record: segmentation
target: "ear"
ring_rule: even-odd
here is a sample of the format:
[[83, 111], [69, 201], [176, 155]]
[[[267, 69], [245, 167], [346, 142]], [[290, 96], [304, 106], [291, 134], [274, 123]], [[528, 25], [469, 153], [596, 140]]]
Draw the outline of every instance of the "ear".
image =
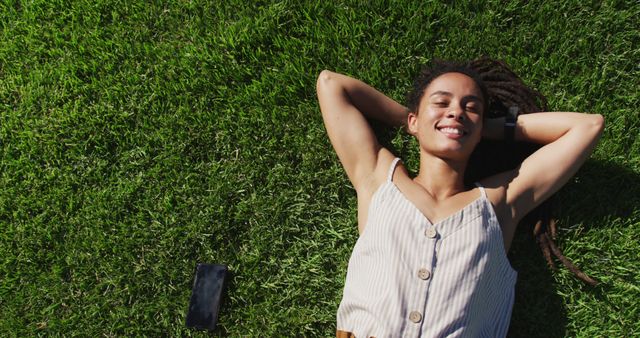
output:
[[418, 131], [418, 118], [417, 114], [413, 112], [409, 112], [407, 118], [407, 132], [411, 135], [416, 136]]

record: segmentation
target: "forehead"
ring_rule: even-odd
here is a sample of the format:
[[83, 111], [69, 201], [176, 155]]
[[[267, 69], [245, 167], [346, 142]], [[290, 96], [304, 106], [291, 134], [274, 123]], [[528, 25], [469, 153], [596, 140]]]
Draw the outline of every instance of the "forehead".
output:
[[480, 97], [482, 96], [480, 88], [472, 78], [464, 74], [455, 72], [449, 72], [441, 75], [435, 78], [425, 89], [425, 94], [423, 98], [427, 98], [435, 92], [448, 92], [455, 96], [463, 97], [469, 95], [474, 95]]

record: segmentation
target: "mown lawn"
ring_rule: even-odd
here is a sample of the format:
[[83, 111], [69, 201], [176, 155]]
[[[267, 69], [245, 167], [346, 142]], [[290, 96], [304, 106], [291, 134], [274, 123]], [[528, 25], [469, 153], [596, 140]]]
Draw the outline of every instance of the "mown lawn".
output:
[[[332, 336], [349, 255], [357, 237], [354, 193], [325, 135], [315, 95], [315, 76], [325, 68], [356, 76], [402, 101], [419, 66], [433, 57], [463, 59], [487, 55], [505, 60], [529, 83], [546, 95], [553, 110], [595, 112], [605, 116], [607, 125], [599, 147], [577, 176], [557, 196], [561, 246], [567, 256], [601, 284], [592, 288], [573, 278], [566, 269], [550, 270], [527, 232], [518, 234], [510, 257], [519, 277], [510, 337], [631, 337], [640, 335], [640, 115], [640, 60], [639, 5], [637, 1], [447, 1], [350, 1], [346, 2], [268, 1], [113, 1], [9, 0], [0, 4], [0, 336], [199, 336], [183, 325], [196, 262], [226, 262], [233, 273], [216, 336]], [[394, 131], [391, 136], [410, 166], [415, 164], [415, 148], [408, 136]]]

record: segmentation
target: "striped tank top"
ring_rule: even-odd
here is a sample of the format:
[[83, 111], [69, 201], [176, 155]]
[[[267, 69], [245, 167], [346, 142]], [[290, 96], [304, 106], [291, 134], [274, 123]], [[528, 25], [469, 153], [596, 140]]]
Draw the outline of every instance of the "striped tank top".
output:
[[517, 274], [512, 268], [506, 256], [501, 229], [494, 211], [483, 187], [477, 184], [481, 194], [478, 198], [447, 218], [433, 224], [400, 191], [392, 181], [393, 173], [399, 159], [395, 158], [390, 167], [387, 179], [374, 194], [369, 207], [366, 227], [356, 243], [349, 261], [343, 296], [337, 314], [337, 330], [353, 333], [357, 337], [506, 337], [510, 320]]

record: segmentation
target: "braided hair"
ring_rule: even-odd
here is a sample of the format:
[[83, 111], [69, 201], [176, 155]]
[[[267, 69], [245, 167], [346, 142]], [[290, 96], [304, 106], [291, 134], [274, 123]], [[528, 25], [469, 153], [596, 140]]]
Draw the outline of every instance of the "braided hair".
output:
[[[431, 64], [422, 70], [415, 80], [412, 90], [407, 96], [407, 103], [409, 111], [417, 113], [419, 104], [427, 87], [434, 79], [443, 74], [453, 72], [465, 74], [474, 80], [480, 89], [484, 102], [484, 111], [483, 118], [497, 118], [506, 116], [509, 107], [517, 106], [522, 113], [529, 113], [547, 111], [547, 100], [541, 93], [529, 87], [503, 62], [485, 57], [467, 62], [455, 62], [439, 60], [433, 60]], [[505, 171], [514, 169], [521, 164], [524, 159], [538, 149], [539, 145], [523, 142], [507, 142], [487, 140], [483, 139], [476, 147], [469, 160], [465, 174], [465, 183], [470, 186], [474, 182], [486, 177]], [[553, 198], [549, 198], [525, 217], [522, 222], [531, 227], [535, 238], [549, 266], [555, 270], [555, 266], [552, 256], [554, 256], [578, 278], [591, 285], [598, 283], [585, 274], [563, 255], [555, 242], [557, 231], [555, 219], [551, 215]]]

